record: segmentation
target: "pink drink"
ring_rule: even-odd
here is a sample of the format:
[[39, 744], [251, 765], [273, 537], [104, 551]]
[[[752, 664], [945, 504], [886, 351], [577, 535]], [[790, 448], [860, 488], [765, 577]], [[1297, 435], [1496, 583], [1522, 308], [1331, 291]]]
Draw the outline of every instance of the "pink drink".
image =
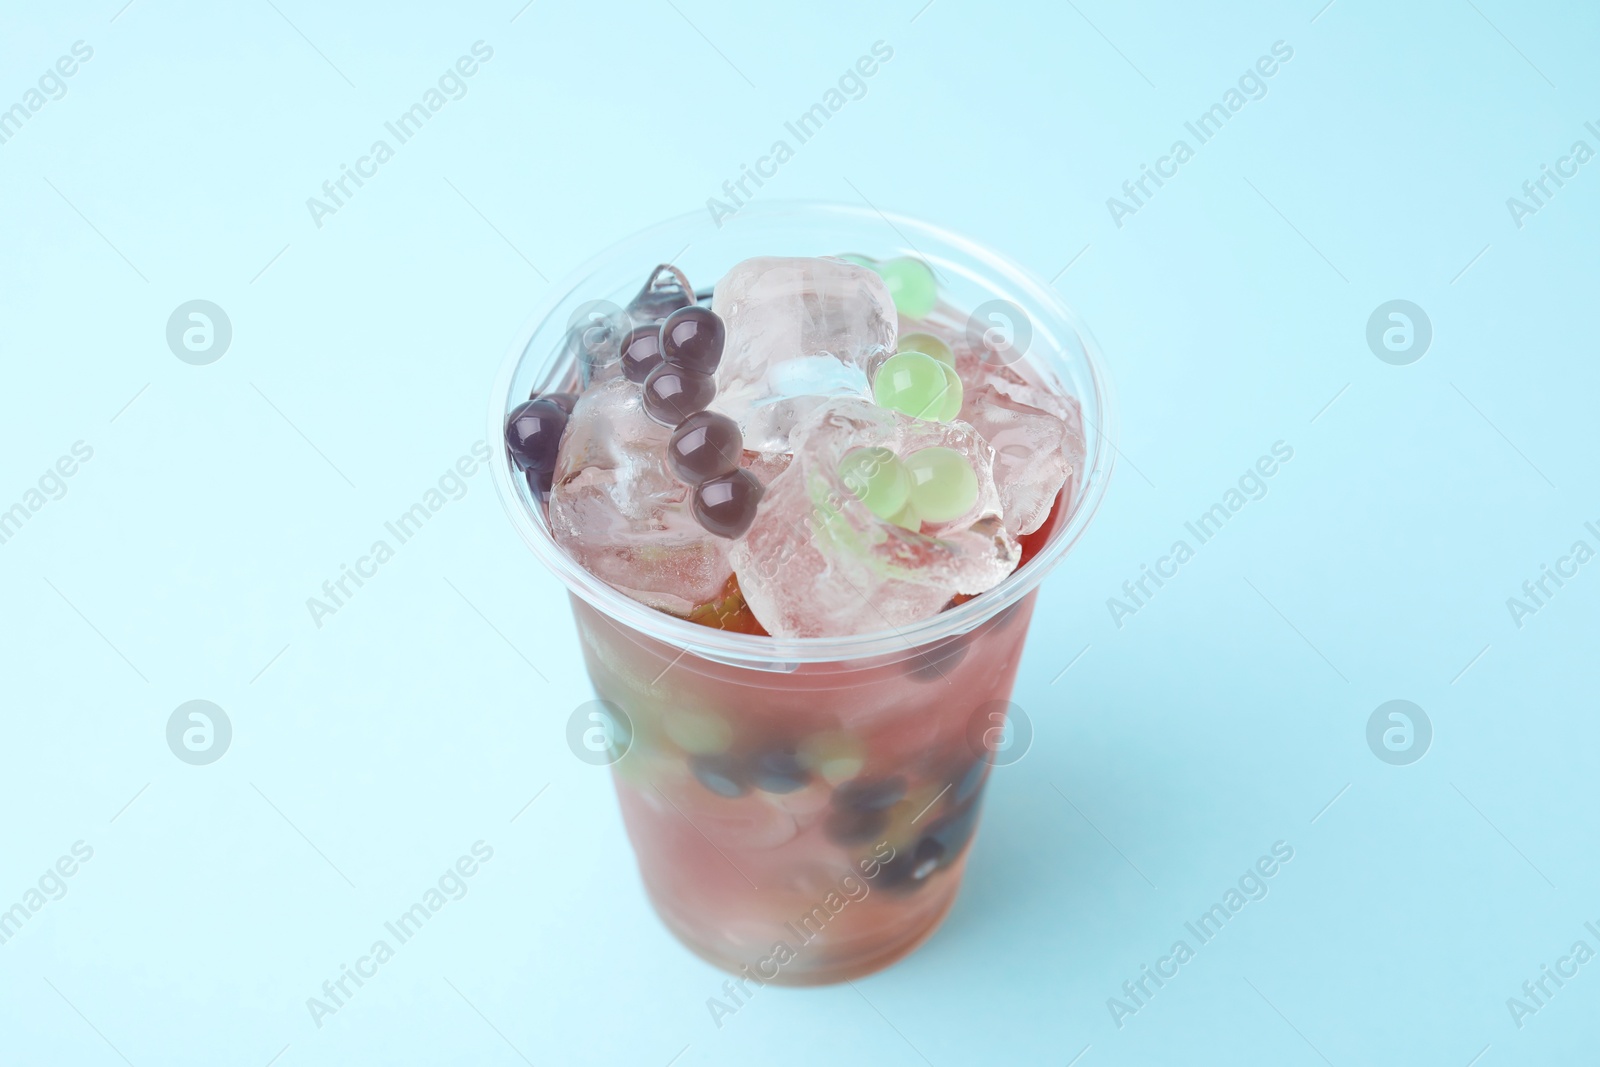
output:
[[[946, 297], [968, 308], [1001, 301], [1029, 317], [1031, 372], [1048, 387], [1077, 397], [1093, 436], [1041, 529], [1022, 538], [1022, 563], [995, 588], [912, 625], [848, 638], [767, 637], [735, 597], [732, 619], [693, 613], [704, 625], [645, 607], [582, 568], [554, 542], [541, 502], [516, 470], [496, 469], [497, 482], [527, 542], [567, 583], [591, 681], [616, 723], [615, 783], [647, 894], [666, 925], [692, 950], [719, 967], [763, 983], [802, 985], [842, 981], [878, 970], [910, 952], [934, 931], [958, 892], [1041, 578], [1083, 531], [1110, 473], [1102, 384], [1086, 336], [1048, 291], [1012, 266], [920, 223], [901, 219], [898, 227], [916, 235], [918, 253], [944, 265]], [[877, 215], [846, 209], [779, 205], [744, 219], [747, 231], [706, 234], [696, 220], [681, 220], [635, 239], [591, 264], [518, 346], [502, 378], [495, 420], [529, 395], [576, 388], [571, 357], [547, 358], [570, 304], [631, 290], [639, 273], [695, 239], [721, 265], [776, 246], [812, 254], [866, 248], [883, 240]]]
[[791, 673], [752, 669], [709, 661], [618, 624], [576, 597], [572, 602], [596, 692], [631, 719], [632, 744], [615, 768], [619, 800], [650, 897], [666, 924], [693, 950], [720, 967], [780, 984], [802, 985], [841, 981], [877, 970], [909, 952], [931, 933], [954, 900], [977, 821], [994, 742], [1016, 674], [1036, 594], [1031, 593], [958, 638], [869, 658], [798, 665]]

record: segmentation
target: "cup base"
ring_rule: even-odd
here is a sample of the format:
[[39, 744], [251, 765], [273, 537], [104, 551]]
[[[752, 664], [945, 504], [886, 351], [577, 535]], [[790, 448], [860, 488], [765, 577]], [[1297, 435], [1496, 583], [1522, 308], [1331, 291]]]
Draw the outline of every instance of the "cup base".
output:
[[[837, 961], [820, 962], [811, 967], [796, 966], [804, 959], [805, 949], [801, 948], [793, 961], [781, 967], [773, 978], [761, 977], [761, 984], [795, 988], [839, 984], [884, 970], [917, 950], [937, 931], [959, 895], [966, 862], [964, 857], [945, 872], [937, 884], [927, 886], [924, 892], [940, 894], [919, 923], [897, 933], [896, 937], [874, 946], [870, 951]], [[748, 960], [737, 960], [719, 953], [702, 942], [651, 895], [651, 904], [662, 922], [680, 943], [700, 958], [721, 970], [743, 977], [746, 971], [754, 969]]]

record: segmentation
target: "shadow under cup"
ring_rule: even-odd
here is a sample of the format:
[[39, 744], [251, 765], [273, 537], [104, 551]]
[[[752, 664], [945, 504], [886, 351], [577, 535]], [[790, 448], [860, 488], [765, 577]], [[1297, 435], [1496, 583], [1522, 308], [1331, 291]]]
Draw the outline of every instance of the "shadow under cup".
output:
[[838, 982], [880, 969], [914, 949], [936, 928], [958, 891], [1041, 579], [1082, 533], [1102, 494], [1111, 467], [1104, 379], [1088, 334], [1043, 283], [977, 245], [913, 220], [827, 205], [779, 204], [745, 210], [716, 227], [704, 213], [671, 221], [603, 253], [557, 287], [511, 350], [489, 415], [496, 440], [507, 412], [532, 393], [569, 386], [576, 371], [562, 341], [587, 301], [627, 302], [656, 263], [675, 262], [701, 286], [753, 255], [914, 255], [934, 266], [945, 302], [965, 310], [1000, 303], [1026, 320], [1029, 366], [1046, 382], [1080, 399], [1087, 458], [1066, 484], [1044, 529], [1030, 538], [1025, 563], [996, 588], [930, 619], [898, 630], [841, 638], [781, 639], [713, 630], [648, 608], [595, 579], [553, 543], [540, 502], [506, 457], [491, 466], [503, 499], [530, 548], [567, 583], [590, 678], [611, 720], [615, 787], [646, 890], [665, 923], [687, 946], [710, 962], [755, 982], [796, 985]]

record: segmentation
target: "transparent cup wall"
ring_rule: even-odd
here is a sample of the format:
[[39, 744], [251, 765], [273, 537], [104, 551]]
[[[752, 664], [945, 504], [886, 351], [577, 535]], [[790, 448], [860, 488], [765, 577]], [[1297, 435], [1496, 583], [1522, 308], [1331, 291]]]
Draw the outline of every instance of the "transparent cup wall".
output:
[[877, 969], [910, 950], [930, 932], [955, 899], [992, 759], [984, 732], [998, 728], [1016, 675], [1035, 595], [1031, 593], [969, 633], [890, 656], [800, 665], [782, 673], [707, 660], [618, 624], [577, 597], [572, 600], [589, 671], [599, 697], [623, 711], [631, 736], [614, 769], [619, 800], [647, 890], [664, 922], [697, 953], [730, 971], [750, 967], [764, 982], [803, 983], [841, 980]]
[[625, 306], [657, 263], [676, 263], [698, 288], [711, 287], [730, 265], [753, 255], [915, 255], [935, 266], [945, 306], [958, 313], [999, 303], [1021, 312], [1028, 362], [1047, 382], [1078, 397], [1083, 408], [1088, 457], [1064, 489], [1032, 559], [992, 592], [917, 626], [864, 638], [785, 640], [719, 632], [653, 612], [597, 582], [553, 544], [539, 501], [510, 462], [495, 464], [495, 479], [515, 524], [537, 556], [567, 583], [586, 661], [598, 697], [615, 709], [615, 786], [646, 889], [661, 918], [686, 945], [713, 963], [757, 981], [798, 984], [838, 981], [876, 970], [911, 950], [934, 930], [957, 894], [993, 757], [991, 739], [1011, 693], [1039, 581], [1082, 532], [1110, 475], [1106, 399], [1091, 340], [1048, 288], [982, 248], [926, 225], [851, 208], [776, 203], [747, 210], [718, 228], [703, 214], [681, 218], [630, 239], [583, 266], [548, 297], [514, 346], [498, 383], [489, 421], [497, 440], [507, 411], [534, 393], [572, 388], [579, 371], [563, 339], [596, 301]]

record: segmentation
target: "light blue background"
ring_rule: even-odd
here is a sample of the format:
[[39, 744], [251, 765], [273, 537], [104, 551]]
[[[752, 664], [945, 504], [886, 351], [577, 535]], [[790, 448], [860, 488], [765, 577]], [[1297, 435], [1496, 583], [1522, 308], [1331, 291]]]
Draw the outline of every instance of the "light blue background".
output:
[[[1519, 630], [1504, 602], [1599, 520], [1593, 318], [1600, 163], [1591, 163], [1519, 230], [1504, 203], [1598, 120], [1593, 6], [1474, 2], [1190, 5], [895, 3], [734, 4], [716, 0], [365, 5], [112, 1], [9, 6], [0, 40], [0, 107], [10, 104], [79, 39], [95, 56], [0, 152], [1, 508], [81, 439], [95, 456], [0, 552], [5, 627], [0, 908], [82, 839], [95, 855], [0, 953], [0, 1061], [8, 1064], [667, 1063], [1489, 1064], [1575, 1062], [1594, 1056], [1600, 963], [1591, 963], [1519, 1031], [1505, 1002], [1600, 920], [1593, 704], [1600, 565], [1590, 564]], [[561, 736], [569, 710], [589, 695], [562, 593], [517, 540], [483, 472], [320, 630], [304, 604], [479, 439], [492, 371], [546, 282], [639, 227], [701, 206], [880, 39], [895, 56], [760, 195], [875, 203], [975, 236], [1054, 282], [1100, 338], [1116, 386], [1123, 457], [1101, 514], [1042, 595], [1015, 696], [1037, 730], [1028, 757], [996, 774], [964, 891], [943, 929], [912, 959], [852, 987], [762, 992], [719, 1030], [705, 1008], [723, 979], [673, 942], [643, 899], [606, 774], [573, 759]], [[1115, 627], [1105, 602], [1280, 439], [1295, 459], [1136, 616]], [[454, 901], [319, 1030], [304, 1005], [478, 839], [495, 854]], [[1296, 858], [1121, 1030], [1105, 1004], [1277, 840]], [[494, 59], [321, 230], [304, 204], [479, 39]], [[1115, 226], [1104, 203], [1280, 39], [1295, 56], [1138, 214]], [[1367, 315], [1392, 297], [1426, 308], [1436, 336], [1420, 363], [1390, 367], [1366, 348]], [[192, 768], [166, 748], [167, 716], [197, 697], [225, 707], [236, 734], [221, 762]], [[1421, 704], [1436, 734], [1420, 763], [1390, 767], [1366, 747], [1366, 718], [1392, 697]], [[226, 308], [235, 338], [219, 363], [190, 367], [165, 346], [168, 314], [195, 297]]]

